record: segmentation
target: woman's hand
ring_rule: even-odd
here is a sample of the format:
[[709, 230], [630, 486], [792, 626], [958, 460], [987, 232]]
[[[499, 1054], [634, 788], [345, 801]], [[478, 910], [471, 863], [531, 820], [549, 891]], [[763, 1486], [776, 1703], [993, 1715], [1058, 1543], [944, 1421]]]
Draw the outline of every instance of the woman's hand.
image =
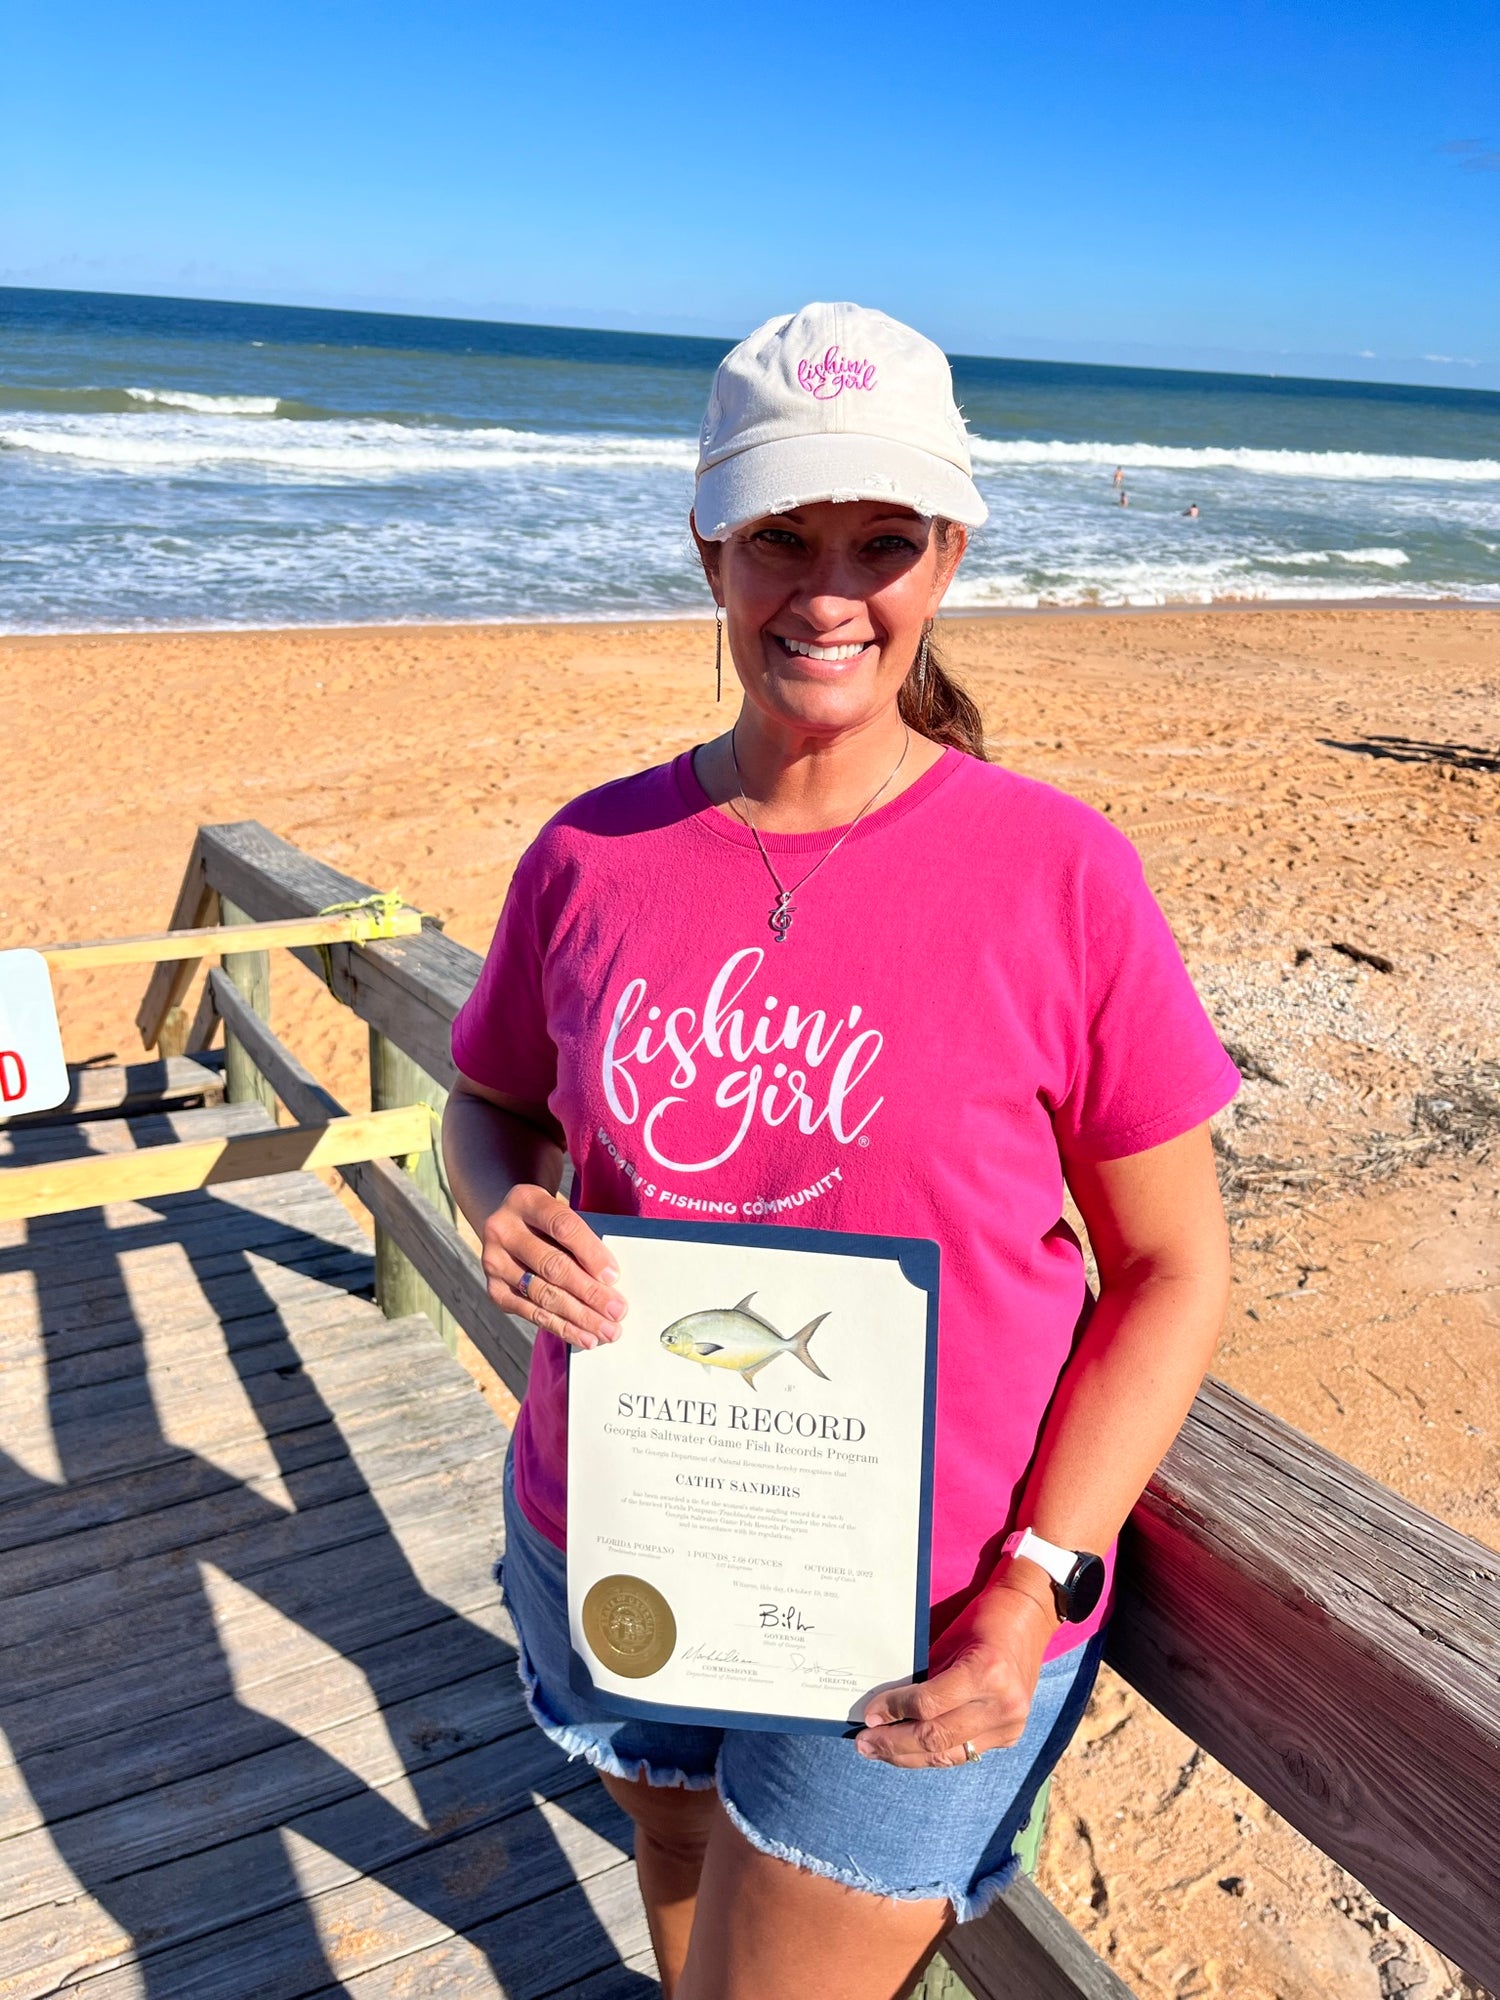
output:
[[871, 1701], [856, 1746], [863, 1755], [904, 1768], [947, 1767], [966, 1762], [966, 1742], [978, 1752], [1014, 1745], [1023, 1734], [1045, 1650], [1058, 1622], [1052, 1603], [1020, 1582], [992, 1582], [943, 1633], [934, 1646], [932, 1668], [926, 1682], [889, 1689]]
[[503, 1310], [524, 1318], [575, 1347], [587, 1349], [616, 1339], [627, 1307], [616, 1287], [620, 1276], [599, 1236], [560, 1198], [539, 1185], [522, 1183], [513, 1186], [499, 1208], [485, 1219], [481, 1233], [481, 1260], [491, 1297]]

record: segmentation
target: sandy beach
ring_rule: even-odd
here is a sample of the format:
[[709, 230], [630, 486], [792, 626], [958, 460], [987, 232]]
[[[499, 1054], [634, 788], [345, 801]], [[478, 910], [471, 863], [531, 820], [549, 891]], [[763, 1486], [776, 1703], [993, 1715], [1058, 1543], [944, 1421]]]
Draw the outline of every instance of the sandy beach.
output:
[[[1237, 1280], [1216, 1371], [1234, 1386], [1473, 1536], [1500, 1544], [1500, 1381], [1500, 1002], [1494, 962], [1500, 895], [1500, 612], [1391, 608], [960, 618], [947, 627], [947, 656], [984, 707], [996, 759], [1067, 789], [1109, 813], [1135, 840], [1205, 999], [1248, 1082], [1219, 1135], [1236, 1242]], [[0, 639], [0, 672], [14, 753], [4, 798], [0, 941], [8, 945], [126, 934], [165, 922], [198, 823], [251, 818], [380, 887], [398, 889], [482, 951], [515, 859], [542, 821], [572, 794], [702, 740], [729, 720], [714, 704], [711, 627], [681, 624], [362, 628]], [[1041, 1883], [1141, 1996], [1362, 2000], [1478, 1992], [1109, 1675], [1055, 1785]], [[352, 1108], [362, 1101], [365, 1032], [288, 960], [278, 962], [273, 1004], [278, 1030]], [[69, 1057], [132, 1056], [139, 973], [73, 975], [59, 993]]]

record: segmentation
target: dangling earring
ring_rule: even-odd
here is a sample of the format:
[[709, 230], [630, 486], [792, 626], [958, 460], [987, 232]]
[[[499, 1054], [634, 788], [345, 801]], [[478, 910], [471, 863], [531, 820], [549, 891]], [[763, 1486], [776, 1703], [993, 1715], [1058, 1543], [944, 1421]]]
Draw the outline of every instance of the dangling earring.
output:
[[716, 704], [722, 701], [722, 657], [724, 618], [725, 614], [723, 606], [716, 606], [716, 638], [715, 661], [716, 685]]
[[925, 695], [931, 626], [930, 622], [923, 627], [917, 660], [916, 691], [919, 698]]

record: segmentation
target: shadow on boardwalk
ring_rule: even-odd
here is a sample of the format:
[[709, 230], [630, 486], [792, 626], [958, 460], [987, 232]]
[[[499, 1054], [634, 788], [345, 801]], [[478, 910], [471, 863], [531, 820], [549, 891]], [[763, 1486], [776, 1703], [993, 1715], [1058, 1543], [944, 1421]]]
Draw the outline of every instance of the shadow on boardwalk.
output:
[[[0, 1448], [0, 1725], [23, 1783], [0, 1800], [0, 1987], [36, 1995], [97, 1966], [90, 1993], [268, 2000], [334, 1988], [394, 1994], [434, 1946], [465, 1971], [463, 1990], [544, 1995], [614, 1966], [601, 1995], [655, 1994], [655, 1983], [627, 1971], [574, 1876], [578, 1851], [624, 1846], [624, 1822], [581, 1766], [569, 1766], [526, 1721], [487, 1566], [498, 1517], [501, 1430], [432, 1337], [383, 1321], [368, 1304], [369, 1256], [326, 1235], [332, 1197], [319, 1187], [244, 1206], [195, 1195], [149, 1203], [154, 1218], [110, 1229], [99, 1211], [33, 1221], [24, 1246], [0, 1251], [0, 1269], [31, 1272], [60, 1482], [37, 1477]], [[187, 1320], [138, 1317], [122, 1256], [181, 1242], [180, 1280], [160, 1302]], [[147, 1360], [171, 1352], [168, 1409], [192, 1409], [193, 1369], [208, 1363], [198, 1450], [167, 1434]], [[82, 1131], [14, 1132], [16, 1159], [88, 1151]], [[277, 1265], [309, 1276], [290, 1326], [261, 1273]], [[212, 1409], [215, 1361], [219, 1380], [243, 1390], [238, 1447]], [[280, 1640], [263, 1603], [340, 1657]], [[426, 1550], [421, 1566], [468, 1614], [425, 1588], [403, 1543]], [[165, 1119], [135, 1121], [140, 1144], [175, 1136]], [[217, 1457], [247, 1464], [246, 1431], [263, 1476], [235, 1476]], [[347, 1437], [322, 1391], [327, 1382], [350, 1428]]]

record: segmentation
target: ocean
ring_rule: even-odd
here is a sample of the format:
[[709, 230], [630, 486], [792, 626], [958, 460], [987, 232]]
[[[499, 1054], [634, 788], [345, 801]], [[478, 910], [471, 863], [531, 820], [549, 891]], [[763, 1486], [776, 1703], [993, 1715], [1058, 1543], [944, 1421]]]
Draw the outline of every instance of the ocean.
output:
[[[0, 289], [0, 632], [705, 615], [709, 601], [686, 529], [697, 425], [724, 341], [271, 306]], [[1500, 603], [1500, 393], [954, 356], [955, 383], [972, 432], [976, 477], [992, 511], [948, 600], [954, 609], [1431, 597]], [[1132, 503], [1121, 509], [1111, 477], [1119, 465]]]

